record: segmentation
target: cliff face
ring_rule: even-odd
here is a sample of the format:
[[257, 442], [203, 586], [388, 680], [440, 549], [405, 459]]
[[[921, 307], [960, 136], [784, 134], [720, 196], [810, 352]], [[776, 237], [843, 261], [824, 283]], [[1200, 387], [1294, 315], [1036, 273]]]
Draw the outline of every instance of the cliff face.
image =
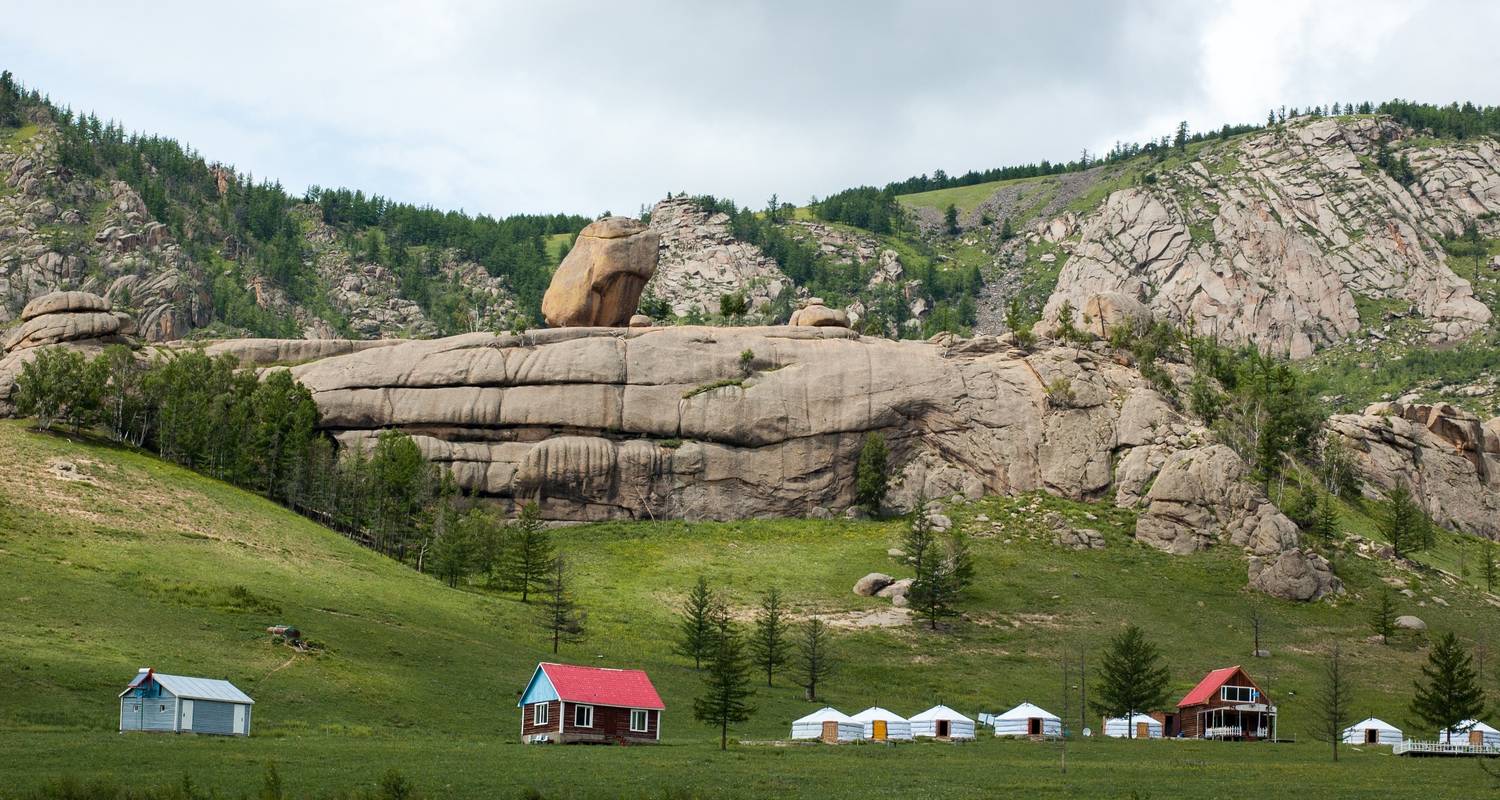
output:
[[1488, 237], [1500, 234], [1500, 154], [1493, 139], [1405, 149], [1417, 180], [1404, 187], [1374, 164], [1382, 142], [1399, 142], [1413, 134], [1381, 118], [1303, 121], [1206, 149], [1183, 165], [1153, 174], [1151, 182], [1114, 192], [1092, 213], [1053, 220], [1041, 235], [1058, 240], [1068, 256], [1043, 317], [1054, 321], [1065, 303], [1080, 311], [1089, 296], [1109, 290], [1131, 295], [1148, 304], [1157, 316], [1233, 342], [1250, 342], [1300, 359], [1361, 329], [1358, 300], [1393, 300], [1408, 304], [1429, 323], [1429, 340], [1439, 343], [1468, 336], [1489, 324], [1492, 311], [1474, 297], [1469, 281], [1454, 273], [1438, 237], [1457, 235], [1468, 221], [1476, 221]]

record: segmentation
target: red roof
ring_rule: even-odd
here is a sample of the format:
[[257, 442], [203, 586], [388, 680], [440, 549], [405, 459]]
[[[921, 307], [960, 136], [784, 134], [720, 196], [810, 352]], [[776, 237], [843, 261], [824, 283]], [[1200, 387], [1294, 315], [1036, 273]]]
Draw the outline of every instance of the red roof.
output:
[[550, 663], [542, 663], [540, 667], [561, 699], [567, 702], [644, 709], [664, 710], [664, 705], [646, 673], [640, 670], [598, 668]]
[[1187, 706], [1202, 704], [1210, 700], [1221, 687], [1237, 674], [1244, 674], [1246, 681], [1260, 693], [1265, 694], [1256, 683], [1245, 673], [1239, 665], [1211, 671], [1177, 704], [1179, 708]]

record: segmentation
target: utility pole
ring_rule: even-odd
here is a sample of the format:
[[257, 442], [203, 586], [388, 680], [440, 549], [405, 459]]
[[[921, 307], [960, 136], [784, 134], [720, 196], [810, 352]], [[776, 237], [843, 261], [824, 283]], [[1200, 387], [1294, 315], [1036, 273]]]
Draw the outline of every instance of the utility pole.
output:
[[1084, 652], [1080, 651], [1079, 659], [1080, 719], [1080, 725], [1079, 729], [1080, 735], [1087, 726], [1087, 682], [1086, 657]]

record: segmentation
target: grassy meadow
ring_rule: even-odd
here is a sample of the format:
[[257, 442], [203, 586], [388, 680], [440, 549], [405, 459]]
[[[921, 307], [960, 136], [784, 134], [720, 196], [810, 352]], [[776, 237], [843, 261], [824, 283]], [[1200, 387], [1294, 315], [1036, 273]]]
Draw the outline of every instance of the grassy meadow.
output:
[[[370, 784], [395, 766], [430, 797], [509, 797], [533, 788], [544, 797], [783, 796], [863, 797], [874, 791], [918, 791], [935, 798], [1018, 792], [1039, 797], [1240, 797], [1290, 784], [1325, 797], [1467, 796], [1493, 783], [1470, 761], [1407, 761], [1378, 750], [1349, 750], [1337, 766], [1314, 738], [1313, 704], [1322, 653], [1337, 640], [1352, 657], [1358, 677], [1357, 710], [1406, 726], [1411, 683], [1424, 656], [1424, 638], [1408, 636], [1388, 646], [1368, 642], [1368, 599], [1389, 578], [1412, 590], [1401, 609], [1474, 642], [1500, 641], [1495, 609], [1474, 583], [1388, 571], [1388, 566], [1346, 555], [1337, 563], [1350, 592], [1332, 602], [1299, 606], [1246, 593], [1243, 557], [1226, 549], [1176, 558], [1134, 544], [1130, 511], [1041, 497], [993, 498], [948, 512], [972, 533], [979, 572], [962, 620], [946, 631], [874, 624], [891, 613], [887, 601], [853, 595], [850, 586], [868, 571], [902, 572], [885, 553], [899, 542], [902, 523], [801, 520], [724, 523], [607, 523], [558, 530], [555, 539], [570, 559], [591, 635], [584, 644], [564, 646], [559, 661], [647, 668], [667, 703], [661, 747], [529, 747], [518, 744], [516, 699], [537, 660], [552, 658], [530, 607], [478, 586], [453, 589], [360, 547], [259, 497], [131, 451], [28, 432], [19, 421], [0, 425], [0, 750], [6, 757], [0, 796], [21, 795], [62, 776], [155, 785], [190, 778], [231, 795], [256, 792], [265, 763], [275, 762], [290, 792], [312, 796]], [[851, 713], [875, 703], [909, 715], [940, 701], [972, 715], [1032, 700], [1080, 725], [1078, 696], [1062, 682], [1062, 661], [1096, 663], [1103, 643], [1128, 621], [1142, 625], [1171, 661], [1174, 692], [1184, 692], [1209, 668], [1243, 662], [1281, 706], [1284, 745], [1076, 740], [1062, 744], [982, 740], [966, 745], [791, 747], [745, 744], [719, 754], [715, 732], [690, 718], [701, 678], [670, 650], [674, 609], [700, 572], [747, 618], [760, 590], [778, 585], [799, 616], [819, 614], [836, 626], [841, 669], [827, 686], [825, 701]], [[168, 672], [230, 679], [255, 697], [254, 735], [246, 739], [117, 733], [117, 692], [142, 665]], [[761, 742], [785, 736], [791, 719], [815, 709], [784, 676], [758, 688], [755, 718], [731, 730], [735, 739]], [[1104, 532], [1108, 549], [1076, 553], [1053, 546], [1040, 518], [1049, 510]], [[293, 623], [325, 650], [304, 655], [271, 642], [264, 627]], [[1250, 609], [1262, 611], [1270, 658], [1251, 659]], [[83, 481], [56, 477], [52, 465], [63, 459], [75, 465]], [[1363, 524], [1361, 508], [1344, 509], [1350, 528]], [[1492, 658], [1485, 685], [1498, 692]]]

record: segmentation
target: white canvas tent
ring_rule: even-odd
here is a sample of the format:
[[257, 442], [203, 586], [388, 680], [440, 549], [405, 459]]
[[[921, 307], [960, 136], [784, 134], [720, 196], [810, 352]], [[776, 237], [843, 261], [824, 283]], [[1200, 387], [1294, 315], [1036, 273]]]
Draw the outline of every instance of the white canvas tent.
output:
[[791, 736], [795, 740], [822, 740], [830, 742], [854, 741], [864, 738], [864, 726], [850, 717], [831, 707], [825, 707], [793, 722]]
[[878, 741], [887, 740], [911, 740], [913, 736], [911, 723], [906, 719], [884, 708], [876, 706], [868, 708], [850, 717], [863, 725], [863, 734], [865, 738]]
[[1002, 714], [991, 717], [990, 722], [994, 727], [996, 736], [1062, 736], [1062, 723], [1059, 717], [1029, 702], [1023, 703]]
[[1391, 745], [1397, 744], [1403, 741], [1402, 731], [1394, 726], [1378, 718], [1370, 717], [1350, 726], [1343, 731], [1342, 742], [1349, 744], [1368, 744]]
[[1164, 735], [1161, 722], [1137, 711], [1125, 716], [1104, 719], [1103, 735], [1107, 737], [1120, 738], [1160, 738]]
[[973, 739], [975, 735], [975, 724], [973, 720], [944, 705], [938, 705], [909, 718], [913, 737], [926, 737], [945, 740]]
[[1438, 734], [1438, 741], [1446, 743], [1480, 745], [1494, 747], [1500, 747], [1500, 731], [1482, 722], [1471, 719], [1459, 723], [1452, 728]]

